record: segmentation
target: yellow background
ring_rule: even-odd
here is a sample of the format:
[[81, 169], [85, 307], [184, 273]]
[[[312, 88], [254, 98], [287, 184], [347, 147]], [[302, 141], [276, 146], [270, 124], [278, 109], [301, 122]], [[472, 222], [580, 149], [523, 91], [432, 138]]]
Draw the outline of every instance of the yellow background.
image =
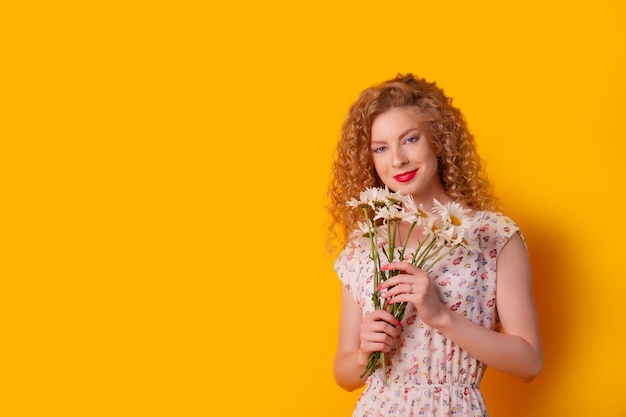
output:
[[2, 214], [0, 416], [348, 416], [359, 394], [344, 392], [333, 383], [332, 366], [339, 310], [339, 284], [324, 249], [325, 196], [333, 149], [347, 108], [363, 88], [403, 72], [412, 72], [439, 83], [466, 115], [499, 196], [528, 237], [545, 352], [545, 371], [534, 383], [526, 384], [490, 369], [482, 385], [492, 416], [621, 416], [626, 414], [623, 303], [626, 281], [623, 265], [625, 70], [625, 2], [605, 0], [574, 2], [359, 1], [283, 2], [273, 0], [233, 2], [166, 1], [144, 2], [19, 2], [1, 7], [0, 22], [2, 72], [0, 140]]

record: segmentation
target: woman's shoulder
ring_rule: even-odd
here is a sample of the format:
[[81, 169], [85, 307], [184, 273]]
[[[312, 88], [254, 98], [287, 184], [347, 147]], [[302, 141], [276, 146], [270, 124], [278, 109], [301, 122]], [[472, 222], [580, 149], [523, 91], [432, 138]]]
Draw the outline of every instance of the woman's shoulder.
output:
[[523, 236], [517, 223], [510, 217], [506, 214], [501, 212], [485, 210], [486, 211], [475, 211], [472, 219], [473, 223], [473, 233], [480, 242], [482, 247], [494, 245], [501, 246], [505, 244], [514, 234], [519, 233], [523, 240]]
[[502, 223], [508, 223], [515, 224], [514, 220], [506, 214], [499, 211], [485, 210], [478, 210], [473, 212], [474, 214], [473, 219], [476, 220], [485, 221], [493, 223], [501, 222]]
[[336, 259], [334, 263], [334, 269], [340, 279], [348, 289], [354, 290], [362, 285], [363, 275], [364, 272], [371, 269], [371, 250], [368, 239], [361, 238], [351, 240], [346, 243]]
[[337, 261], [341, 260], [352, 259], [356, 256], [357, 257], [362, 255], [369, 256], [369, 251], [371, 251], [370, 243], [368, 239], [358, 237], [360, 238], [353, 238], [347, 241], [340, 252], [337, 258]]
[[483, 210], [481, 211], [474, 211], [473, 213], [472, 222], [476, 225], [494, 225], [506, 227], [508, 225], [514, 227], [518, 227], [514, 220], [506, 214], [498, 211]]

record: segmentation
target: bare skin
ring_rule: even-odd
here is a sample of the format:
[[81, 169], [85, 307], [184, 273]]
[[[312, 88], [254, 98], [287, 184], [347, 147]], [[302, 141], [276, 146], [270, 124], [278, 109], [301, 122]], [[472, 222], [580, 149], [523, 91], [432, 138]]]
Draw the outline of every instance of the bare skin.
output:
[[[427, 324], [439, 330], [471, 355], [486, 365], [500, 370], [526, 381], [531, 381], [542, 371], [543, 356], [536, 313], [531, 286], [531, 272], [525, 247], [520, 237], [516, 234], [507, 242], [498, 258], [498, 281], [497, 306], [503, 329], [502, 333], [489, 330], [448, 309], [439, 299], [427, 273], [408, 263], [389, 263], [386, 269], [402, 271], [400, 275], [389, 279], [380, 287], [387, 290], [385, 295], [392, 303], [408, 302], [414, 305], [421, 319]], [[400, 334], [395, 317], [385, 311], [377, 310], [364, 316], [349, 292], [345, 287], [342, 291], [342, 308], [339, 341], [334, 367], [336, 382], [345, 389], [351, 391], [364, 385], [364, 378], [360, 378], [371, 352], [378, 351], [389, 352]]]

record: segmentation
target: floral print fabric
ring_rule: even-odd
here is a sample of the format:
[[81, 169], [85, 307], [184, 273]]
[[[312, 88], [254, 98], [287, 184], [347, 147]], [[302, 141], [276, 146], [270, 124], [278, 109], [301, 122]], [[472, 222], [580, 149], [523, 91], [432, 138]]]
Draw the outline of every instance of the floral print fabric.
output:
[[[458, 416], [487, 417], [486, 406], [479, 387], [486, 366], [467, 353], [439, 331], [423, 323], [410, 303], [404, 316], [402, 333], [390, 355], [391, 365], [387, 365], [388, 385], [384, 387], [381, 366], [366, 381], [366, 386], [354, 410], [353, 417], [364, 416], [388, 417], [439, 416]], [[510, 237], [519, 232], [518, 226], [508, 217], [500, 213], [478, 210], [471, 215], [472, 224], [470, 238], [474, 247], [480, 247], [479, 251], [471, 252], [461, 247], [437, 263], [430, 275], [440, 300], [453, 311], [489, 329], [500, 332], [500, 324], [496, 309], [496, 263], [500, 252]], [[373, 266], [370, 256], [371, 251], [368, 239], [355, 239], [345, 247], [335, 262], [335, 269], [344, 286], [349, 290], [365, 314], [374, 310], [371, 298], [373, 290]], [[407, 250], [406, 259], [412, 254]]]

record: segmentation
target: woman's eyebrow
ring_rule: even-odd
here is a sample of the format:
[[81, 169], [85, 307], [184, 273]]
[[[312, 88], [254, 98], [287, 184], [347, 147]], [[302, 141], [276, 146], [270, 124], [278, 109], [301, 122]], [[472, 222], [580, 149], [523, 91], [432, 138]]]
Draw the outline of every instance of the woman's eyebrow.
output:
[[[409, 134], [410, 132], [415, 131], [418, 133], [421, 133], [421, 129], [418, 127], [412, 127], [403, 132], [398, 135], [398, 139], [400, 139]], [[384, 143], [387, 141], [383, 139], [384, 140], [371, 140], [372, 145], [373, 144], [378, 143]]]
[[411, 132], [414, 131], [418, 131], [416, 132], [420, 133], [420, 128], [418, 127], [413, 127], [406, 130], [406, 131], [400, 134], [398, 138], [401, 138], [407, 135]]

